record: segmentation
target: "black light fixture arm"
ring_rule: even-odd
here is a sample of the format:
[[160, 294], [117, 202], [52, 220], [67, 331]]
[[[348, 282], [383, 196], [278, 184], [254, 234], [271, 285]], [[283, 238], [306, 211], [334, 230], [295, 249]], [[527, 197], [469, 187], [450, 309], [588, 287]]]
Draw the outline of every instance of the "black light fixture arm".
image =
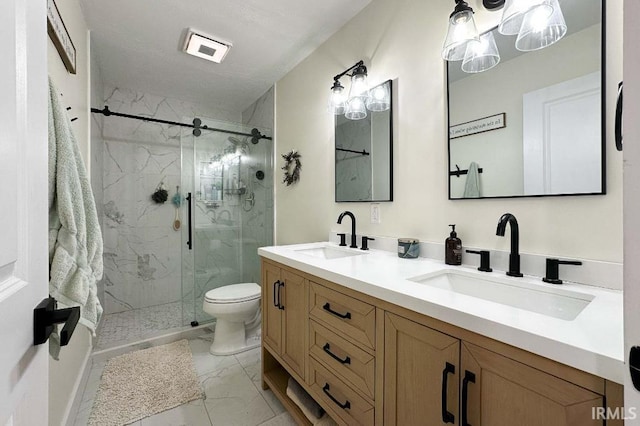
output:
[[349, 74], [351, 72], [361, 67], [365, 67], [365, 73], [366, 71], [366, 67], [364, 66], [364, 62], [365, 61], [361, 60], [341, 73], [333, 77], [334, 81], [337, 81], [344, 76], [347, 75], [351, 77], [353, 76], [353, 73]]

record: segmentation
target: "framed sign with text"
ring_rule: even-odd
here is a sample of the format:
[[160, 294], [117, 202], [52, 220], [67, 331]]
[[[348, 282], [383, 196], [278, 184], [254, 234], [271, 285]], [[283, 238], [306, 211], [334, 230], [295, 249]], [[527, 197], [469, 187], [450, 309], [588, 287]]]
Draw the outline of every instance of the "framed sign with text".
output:
[[72, 74], [76, 74], [76, 50], [68, 31], [64, 23], [54, 0], [48, 0], [47, 9], [47, 30], [48, 34], [60, 56], [67, 70]]
[[506, 112], [463, 123], [451, 126], [449, 130], [450, 132], [450, 139], [458, 138], [499, 129], [506, 127]]

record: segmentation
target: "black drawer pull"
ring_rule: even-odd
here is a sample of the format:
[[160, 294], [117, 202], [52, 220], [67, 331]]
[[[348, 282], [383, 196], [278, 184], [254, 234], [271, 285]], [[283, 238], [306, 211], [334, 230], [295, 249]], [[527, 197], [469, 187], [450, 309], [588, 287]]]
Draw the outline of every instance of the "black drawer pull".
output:
[[454, 414], [448, 411], [447, 406], [448, 375], [451, 374], [455, 374], [455, 366], [447, 361], [445, 367], [442, 373], [442, 393], [441, 400], [442, 408], [441, 406], [442, 414], [442, 421], [445, 423], [455, 423], [455, 419]]
[[279, 307], [278, 301], [277, 300], [277, 296], [279, 291], [279, 285], [280, 281], [279, 280], [273, 283], [273, 304], [275, 307]]
[[327, 343], [323, 346], [323, 350], [329, 355], [337, 361], [343, 364], [350, 364], [351, 360], [349, 356], [347, 356], [344, 360], [338, 357], [338, 356], [331, 352], [329, 343]]
[[463, 380], [462, 393], [462, 399], [461, 426], [472, 426], [467, 422], [468, 416], [468, 412], [467, 414], [468, 406], [468, 382], [475, 383], [475, 374], [465, 370], [465, 376]]
[[278, 281], [278, 290], [277, 288], [278, 296], [278, 307], [280, 310], [284, 310], [285, 308], [281, 301], [281, 290], [285, 285], [285, 283], [280, 281]]
[[323, 392], [337, 405], [341, 408], [344, 409], [350, 409], [351, 405], [349, 401], [348, 400], [343, 404], [338, 401], [334, 396], [330, 394], [330, 385], [326, 382], [323, 388]]
[[342, 319], [351, 319], [351, 313], [349, 312], [344, 313], [346, 314], [342, 314], [331, 309], [330, 302], [329, 304], [328, 302], [323, 305], [323, 309], [338, 317]]

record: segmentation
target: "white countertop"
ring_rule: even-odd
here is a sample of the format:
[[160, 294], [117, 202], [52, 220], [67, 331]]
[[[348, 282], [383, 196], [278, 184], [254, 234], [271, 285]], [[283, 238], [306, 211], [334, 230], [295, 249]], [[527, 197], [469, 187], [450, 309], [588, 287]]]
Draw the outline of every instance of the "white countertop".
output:
[[[412, 259], [401, 259], [394, 253], [373, 249], [363, 255], [331, 259], [315, 257], [295, 250], [329, 246], [338, 248], [337, 244], [323, 242], [316, 243], [258, 248], [258, 255], [360, 292], [531, 352], [618, 383], [624, 383], [623, 292], [584, 285], [565, 282], [560, 288], [595, 297], [573, 321], [563, 320], [411, 281], [408, 278], [451, 269], [477, 273], [479, 278], [494, 277], [505, 278], [504, 272], [496, 271], [489, 273], [478, 272], [474, 268], [446, 265], [442, 262], [424, 258]], [[521, 283], [556, 289], [560, 286], [543, 283], [539, 277], [526, 276], [522, 278], [506, 278]]]

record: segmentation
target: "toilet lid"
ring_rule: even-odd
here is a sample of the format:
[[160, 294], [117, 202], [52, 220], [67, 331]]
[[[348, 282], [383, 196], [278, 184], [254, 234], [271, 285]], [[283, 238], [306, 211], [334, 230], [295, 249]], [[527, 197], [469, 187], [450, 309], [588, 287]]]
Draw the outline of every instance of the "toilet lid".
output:
[[262, 288], [255, 283], [241, 283], [221, 287], [208, 291], [205, 295], [205, 300], [209, 302], [218, 303], [235, 303], [252, 300], [260, 298]]

